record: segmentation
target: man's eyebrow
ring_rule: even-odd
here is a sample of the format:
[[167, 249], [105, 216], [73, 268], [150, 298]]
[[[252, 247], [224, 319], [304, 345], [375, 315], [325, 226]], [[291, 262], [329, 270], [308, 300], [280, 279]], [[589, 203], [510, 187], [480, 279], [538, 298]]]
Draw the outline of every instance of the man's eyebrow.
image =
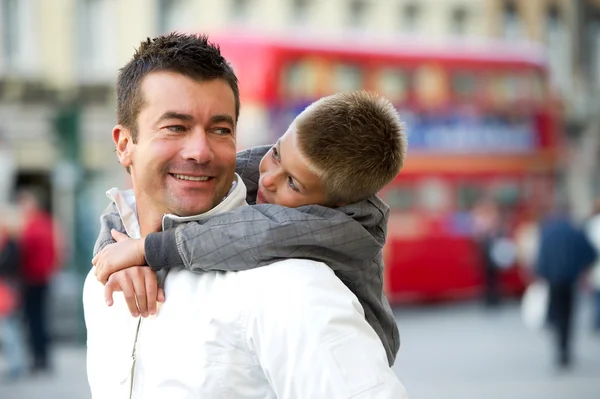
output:
[[168, 111], [163, 114], [160, 117], [157, 122], [174, 119], [185, 121], [190, 121], [194, 119], [192, 115], [188, 114], [181, 113], [173, 111]]
[[224, 122], [230, 124], [231, 126], [235, 126], [234, 122], [233, 117], [227, 114], [218, 114], [220, 115], [215, 115], [210, 118], [211, 123], [215, 124]]
[[[283, 158], [281, 152], [280, 140], [278, 140], [275, 145], [276, 148], [279, 155], [280, 162], [283, 163]], [[294, 176], [288, 171], [287, 170], [287, 174], [295, 180], [295, 182], [299, 184], [302, 188], [302, 189], [306, 190], [305, 186]]]

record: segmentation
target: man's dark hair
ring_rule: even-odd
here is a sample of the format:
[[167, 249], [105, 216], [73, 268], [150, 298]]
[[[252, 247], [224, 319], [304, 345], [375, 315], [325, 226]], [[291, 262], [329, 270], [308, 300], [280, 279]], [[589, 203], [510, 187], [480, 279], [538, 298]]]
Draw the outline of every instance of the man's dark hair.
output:
[[144, 103], [144, 99], [141, 90], [141, 81], [150, 73], [163, 71], [177, 73], [197, 81], [204, 81], [216, 79], [223, 79], [229, 84], [235, 96], [236, 122], [238, 118], [240, 106], [238, 80], [231, 66], [221, 54], [219, 46], [209, 42], [206, 35], [172, 33], [143, 41], [130, 61], [119, 70], [117, 82], [117, 123], [123, 125], [131, 131], [132, 141], [137, 142], [137, 118]]

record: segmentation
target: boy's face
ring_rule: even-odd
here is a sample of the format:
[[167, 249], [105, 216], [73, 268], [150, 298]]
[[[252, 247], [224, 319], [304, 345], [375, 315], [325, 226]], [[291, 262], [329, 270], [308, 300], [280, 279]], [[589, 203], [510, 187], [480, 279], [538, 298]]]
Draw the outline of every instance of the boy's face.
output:
[[319, 177], [309, 166], [309, 162], [300, 152], [297, 142], [297, 128], [293, 122], [286, 132], [269, 152], [262, 159], [260, 165], [260, 177], [257, 198], [257, 204], [268, 203], [289, 207], [297, 207], [311, 204], [326, 205], [326, 196], [322, 181]]

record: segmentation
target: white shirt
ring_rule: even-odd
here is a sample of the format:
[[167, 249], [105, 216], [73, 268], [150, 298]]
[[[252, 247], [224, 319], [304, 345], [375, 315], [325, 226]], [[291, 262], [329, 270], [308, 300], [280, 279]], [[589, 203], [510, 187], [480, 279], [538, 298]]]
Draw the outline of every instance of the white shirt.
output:
[[[94, 399], [128, 398], [131, 386], [133, 398], [241, 398], [245, 399], [338, 398], [407, 398], [405, 389], [389, 367], [384, 349], [378, 337], [365, 320], [363, 310], [357, 299], [325, 264], [308, 260], [290, 259], [267, 266], [241, 272], [217, 272], [195, 273], [181, 269], [170, 270], [165, 282], [166, 302], [161, 306], [157, 315], [143, 320], [136, 340], [138, 320], [131, 317], [121, 296], [110, 309], [104, 303], [102, 286], [91, 272], [86, 280], [84, 290], [84, 307], [88, 332], [88, 378]], [[245, 197], [245, 187], [240, 183], [218, 208], [220, 212], [241, 205], [239, 199]], [[131, 354], [136, 341], [136, 362], [132, 368]], [[133, 367], [133, 385], [129, 376]]]

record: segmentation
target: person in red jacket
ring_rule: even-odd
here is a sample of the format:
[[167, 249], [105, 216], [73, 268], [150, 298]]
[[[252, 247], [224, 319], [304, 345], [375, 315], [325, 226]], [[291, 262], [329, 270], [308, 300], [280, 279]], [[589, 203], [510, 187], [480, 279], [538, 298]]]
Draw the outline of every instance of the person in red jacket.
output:
[[50, 338], [48, 330], [47, 310], [50, 281], [57, 271], [58, 261], [57, 247], [55, 244], [54, 225], [51, 215], [43, 209], [41, 194], [33, 189], [24, 189], [19, 192], [17, 200], [23, 221], [22, 229], [19, 239], [19, 245], [21, 256], [21, 268], [23, 288], [23, 307], [33, 360], [32, 365], [32, 372], [46, 371], [50, 370], [49, 354]]

